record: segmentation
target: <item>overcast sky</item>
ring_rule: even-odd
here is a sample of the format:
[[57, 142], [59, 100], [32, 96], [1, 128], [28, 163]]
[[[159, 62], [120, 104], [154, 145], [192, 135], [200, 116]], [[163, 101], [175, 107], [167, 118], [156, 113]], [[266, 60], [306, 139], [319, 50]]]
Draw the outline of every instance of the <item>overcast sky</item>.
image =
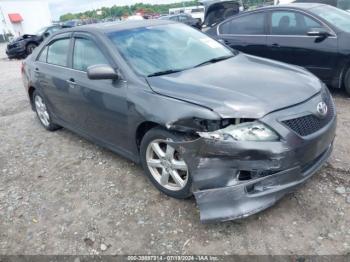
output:
[[182, 2], [185, 0], [48, 0], [53, 19], [57, 20], [60, 15], [70, 12], [73, 13], [80, 12], [93, 9], [97, 9], [103, 7], [103, 6], [108, 7], [115, 5], [130, 5], [142, 2], [142, 3], [161, 4], [171, 3], [178, 2]]

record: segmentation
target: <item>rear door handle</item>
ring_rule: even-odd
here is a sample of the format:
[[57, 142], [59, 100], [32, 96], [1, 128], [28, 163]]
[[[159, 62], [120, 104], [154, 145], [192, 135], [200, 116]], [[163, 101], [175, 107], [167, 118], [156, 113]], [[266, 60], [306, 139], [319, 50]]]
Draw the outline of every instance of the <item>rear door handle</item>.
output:
[[273, 43], [272, 46], [273, 47], [279, 47], [281, 46], [277, 43]]

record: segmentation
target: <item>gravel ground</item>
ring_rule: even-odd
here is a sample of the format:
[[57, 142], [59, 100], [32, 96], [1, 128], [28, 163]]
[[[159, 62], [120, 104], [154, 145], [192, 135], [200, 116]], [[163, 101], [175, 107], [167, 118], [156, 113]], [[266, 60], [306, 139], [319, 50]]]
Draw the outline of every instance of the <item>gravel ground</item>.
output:
[[51, 133], [44, 130], [31, 110], [20, 77], [20, 61], [14, 60], [10, 61], [5, 58], [4, 45], [0, 45], [0, 240], [0, 254], [220, 254], [350, 254], [350, 100], [341, 92], [334, 92], [339, 115], [337, 136], [334, 153], [325, 167], [295, 193], [287, 196], [272, 208], [243, 220], [214, 224], [201, 224], [194, 199], [181, 201], [172, 199], [158, 192], [145, 177], [140, 167], [121, 157], [95, 145], [64, 129]]

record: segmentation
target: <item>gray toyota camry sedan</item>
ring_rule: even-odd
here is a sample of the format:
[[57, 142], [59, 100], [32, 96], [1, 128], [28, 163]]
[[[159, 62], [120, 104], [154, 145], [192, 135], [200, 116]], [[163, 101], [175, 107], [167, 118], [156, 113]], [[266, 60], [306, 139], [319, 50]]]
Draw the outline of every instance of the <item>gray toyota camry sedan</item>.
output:
[[147, 176], [158, 189], [171, 197], [180, 198], [195, 196], [203, 222], [232, 220], [248, 216], [267, 208], [310, 178], [322, 165], [331, 154], [336, 126], [336, 110], [331, 96], [326, 86], [316, 77], [302, 68], [241, 53], [230, 49], [202, 33], [188, 26], [163, 20], [148, 20], [83, 26], [61, 31], [50, 37], [24, 61], [22, 69], [23, 79], [32, 107], [44, 128], [50, 131], [63, 127], [69, 129], [90, 140], [142, 165]]

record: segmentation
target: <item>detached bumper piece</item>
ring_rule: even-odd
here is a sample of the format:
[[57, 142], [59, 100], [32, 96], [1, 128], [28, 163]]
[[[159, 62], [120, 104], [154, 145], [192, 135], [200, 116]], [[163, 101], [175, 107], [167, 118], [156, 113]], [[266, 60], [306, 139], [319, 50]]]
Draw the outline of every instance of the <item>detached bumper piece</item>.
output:
[[322, 164], [327, 160], [330, 155], [332, 150], [332, 145], [327, 150], [310, 165], [303, 168], [298, 167], [275, 173], [274, 174], [244, 182], [241, 181], [236, 185], [193, 192], [200, 210], [201, 222], [211, 222], [233, 220], [246, 217], [259, 212], [273, 205], [286, 194], [291, 192], [298, 186], [303, 183], [322, 167]]

